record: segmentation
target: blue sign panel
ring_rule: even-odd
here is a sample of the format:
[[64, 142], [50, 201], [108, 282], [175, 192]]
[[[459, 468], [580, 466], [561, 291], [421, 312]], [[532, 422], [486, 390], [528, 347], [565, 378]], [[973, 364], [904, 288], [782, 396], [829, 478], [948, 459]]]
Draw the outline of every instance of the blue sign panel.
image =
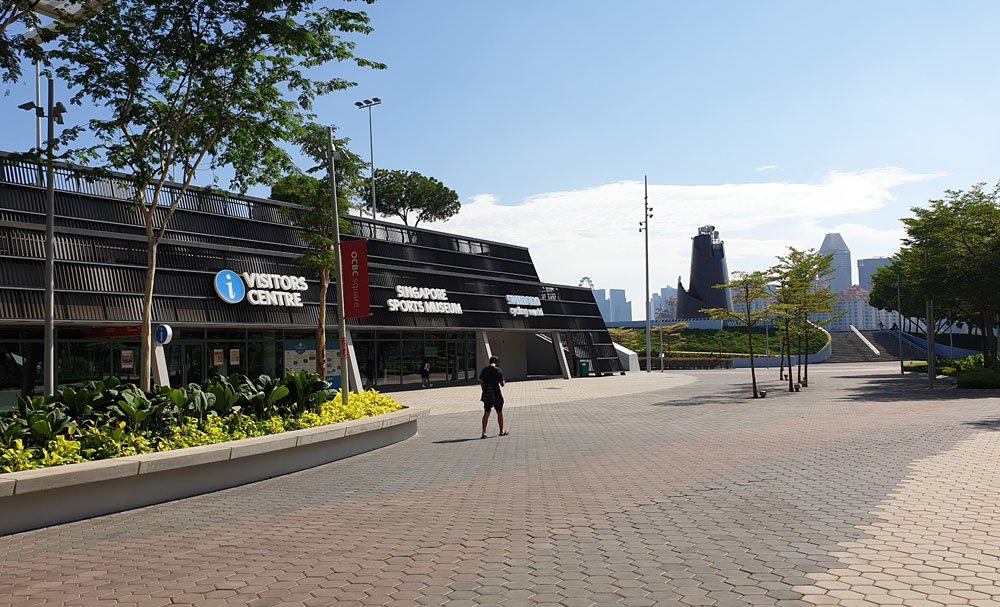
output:
[[246, 293], [245, 285], [237, 273], [231, 270], [224, 269], [217, 273], [214, 281], [215, 289], [220, 298], [226, 302], [232, 304], [240, 303], [244, 298]]
[[161, 345], [166, 345], [172, 340], [172, 331], [170, 325], [159, 325], [156, 329], [154, 335], [155, 342]]

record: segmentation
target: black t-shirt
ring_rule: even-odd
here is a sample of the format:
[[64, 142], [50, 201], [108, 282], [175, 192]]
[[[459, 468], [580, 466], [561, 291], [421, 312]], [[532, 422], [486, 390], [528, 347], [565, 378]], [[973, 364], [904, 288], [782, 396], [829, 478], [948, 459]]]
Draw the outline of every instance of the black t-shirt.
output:
[[504, 378], [503, 371], [499, 367], [487, 366], [481, 372], [479, 377], [484, 383], [484, 389], [493, 389], [495, 393], [500, 393], [500, 385]]

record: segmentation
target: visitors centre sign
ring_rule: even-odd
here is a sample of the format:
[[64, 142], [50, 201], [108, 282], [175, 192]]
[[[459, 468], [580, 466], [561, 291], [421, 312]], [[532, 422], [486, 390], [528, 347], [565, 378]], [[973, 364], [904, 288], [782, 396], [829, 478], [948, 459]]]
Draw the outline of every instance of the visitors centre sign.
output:
[[223, 301], [235, 305], [246, 299], [251, 305], [259, 305], [293, 307], [302, 307], [303, 303], [301, 298], [302, 292], [308, 290], [308, 285], [305, 277], [299, 276], [257, 273], [248, 273], [238, 274], [233, 270], [224, 269], [216, 274], [214, 284], [216, 292]]

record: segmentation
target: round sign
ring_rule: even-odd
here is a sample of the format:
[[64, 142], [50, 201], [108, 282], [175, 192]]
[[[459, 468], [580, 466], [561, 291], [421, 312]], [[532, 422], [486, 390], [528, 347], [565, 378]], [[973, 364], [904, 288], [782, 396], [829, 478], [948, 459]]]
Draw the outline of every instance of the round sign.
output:
[[169, 325], [161, 324], [156, 328], [154, 336], [156, 342], [161, 345], [165, 345], [171, 342], [172, 336], [172, 329]]
[[225, 269], [217, 273], [214, 281], [215, 289], [220, 298], [226, 302], [231, 304], [235, 304], [241, 302], [247, 293], [243, 281], [237, 273], [231, 270]]

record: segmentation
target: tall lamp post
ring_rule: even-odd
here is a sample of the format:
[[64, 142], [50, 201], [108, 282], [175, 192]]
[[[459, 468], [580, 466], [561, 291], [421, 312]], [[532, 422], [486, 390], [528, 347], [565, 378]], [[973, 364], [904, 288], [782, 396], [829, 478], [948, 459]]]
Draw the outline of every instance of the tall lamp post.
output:
[[896, 275], [897, 299], [897, 335], [900, 369], [901, 376], [905, 374], [902, 347], [902, 325], [901, 302], [901, 289], [900, 276]]
[[645, 309], [646, 331], [646, 369], [647, 373], [651, 373], [651, 335], [649, 270], [649, 230], [648, 221], [653, 217], [652, 212], [653, 208], [648, 205], [648, 179], [644, 174], [644, 220], [639, 222], [640, 226], [639, 231], [645, 233]]
[[[350, 375], [348, 367], [350, 361], [348, 357], [347, 338], [344, 300], [344, 289], [342, 268], [341, 243], [339, 221], [339, 208], [336, 184], [335, 167], [336, 148], [334, 143], [332, 127], [328, 127], [329, 152], [329, 182], [331, 193], [331, 201], [333, 208], [335, 267], [335, 273], [337, 289], [337, 315], [339, 335], [341, 343], [340, 359], [341, 377], [341, 392], [342, 404], [346, 407], [349, 402], [350, 387], [348, 382]], [[320, 304], [326, 306], [325, 301]]]
[[372, 218], [374, 219], [376, 215], [375, 178], [375, 169], [373, 145], [372, 107], [382, 103], [381, 99], [377, 97], [356, 102], [355, 105], [360, 109], [368, 109], [370, 140], [370, 160], [371, 182], [371, 208]]
[[56, 383], [55, 362], [54, 301], [54, 167], [55, 123], [63, 124], [63, 115], [67, 110], [61, 102], [54, 102], [54, 80], [48, 78], [48, 91], [47, 110], [34, 102], [22, 103], [19, 108], [28, 111], [34, 111], [37, 119], [47, 118], [46, 162], [47, 166], [46, 191], [46, 224], [44, 280], [45, 284], [44, 301], [44, 352], [43, 373], [45, 396], [54, 394]]

